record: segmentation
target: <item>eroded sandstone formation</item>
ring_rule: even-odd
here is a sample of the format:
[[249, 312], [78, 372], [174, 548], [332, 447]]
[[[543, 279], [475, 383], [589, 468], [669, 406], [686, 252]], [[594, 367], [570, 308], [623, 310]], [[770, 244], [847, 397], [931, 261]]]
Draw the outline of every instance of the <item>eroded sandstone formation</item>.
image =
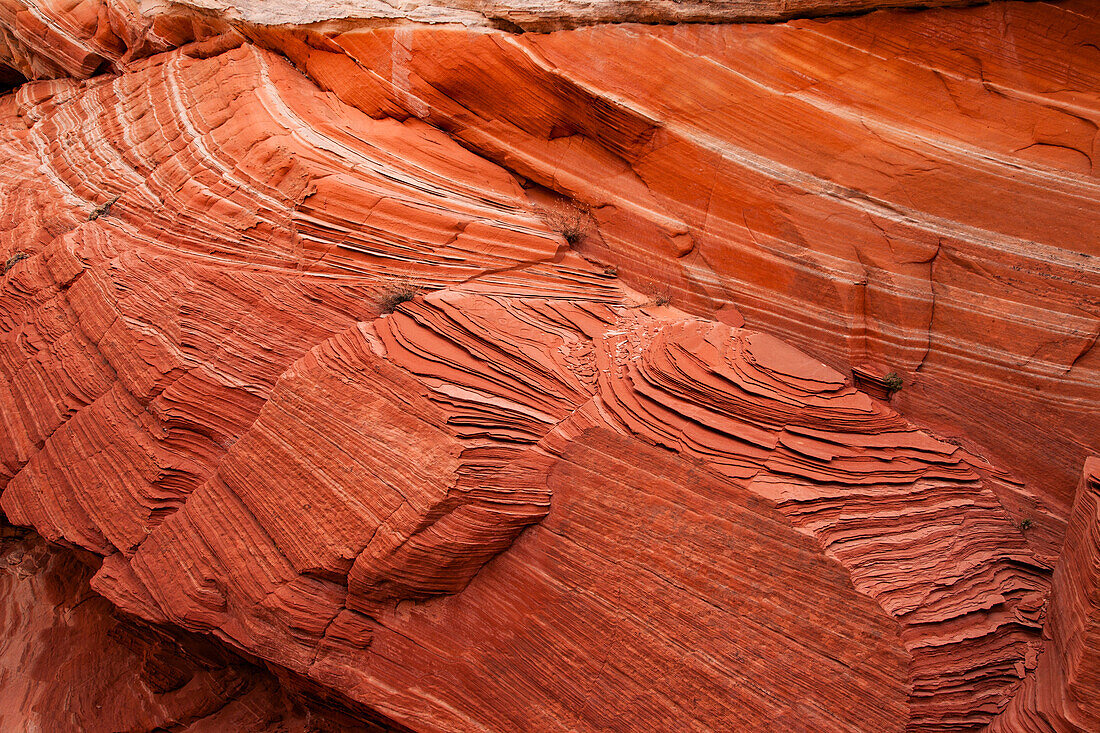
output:
[[298, 28], [327, 29], [418, 24], [518, 31], [550, 31], [603, 23], [727, 23], [737, 21], [777, 21], [793, 18], [863, 12], [877, 8], [974, 4], [983, 0], [324, 0], [306, 3], [295, 0], [2, 0], [0, 8], [0, 81], [12, 82], [71, 75], [82, 79], [97, 73], [124, 69], [129, 62], [189, 42], [231, 31], [276, 27], [283, 33], [296, 33]]
[[142, 625], [118, 616], [111, 605], [87, 586], [92, 570], [67, 551], [51, 548], [31, 532], [0, 523], [0, 682], [0, 730], [84, 731], [88, 733], [149, 730], [199, 731], [265, 731], [289, 733], [323, 730], [362, 730], [377, 733], [394, 729], [386, 724], [360, 721], [316, 700], [304, 706], [305, 697], [287, 698], [278, 680], [271, 674], [198, 636]]
[[[628, 19], [666, 22], [797, 15], [864, 8], [865, 4], [678, 3], [639, 17], [631, 4], [454, 3], [407, 8], [244, 3], [203, 13], [211, 4], [37, 3], [0, 2], [12, 92], [0, 98], [0, 474], [3, 514], [53, 544], [24, 537], [2, 602], [13, 640], [2, 659], [40, 655], [41, 628], [60, 629], [46, 595], [85, 609], [65, 637], [73, 673], [0, 697], [4, 720], [49, 722], [36, 700], [58, 699], [117, 623], [138, 641], [106, 658], [151, 657], [200, 691], [183, 695], [136, 672], [130, 698], [104, 685], [64, 712], [89, 728], [326, 726], [324, 715], [353, 715], [330, 725], [423, 730], [1088, 730], [1095, 722], [1099, 536], [1094, 463], [1081, 468], [1098, 435], [1097, 120], [1100, 107], [1100, 17], [1091, 3], [1015, 4], [756, 25], [603, 25], [538, 35], [511, 31]], [[210, 645], [196, 662], [179, 639]]]

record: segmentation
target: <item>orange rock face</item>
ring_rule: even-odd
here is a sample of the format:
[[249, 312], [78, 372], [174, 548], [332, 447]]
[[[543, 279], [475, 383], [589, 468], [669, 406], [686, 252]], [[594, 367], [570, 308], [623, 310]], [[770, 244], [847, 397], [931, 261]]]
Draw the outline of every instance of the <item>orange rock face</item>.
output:
[[76, 730], [93, 732], [152, 730], [301, 732], [317, 730], [317, 724], [337, 727], [354, 726], [378, 732], [390, 728], [361, 723], [316, 704], [306, 707], [287, 698], [275, 676], [196, 636], [167, 633], [117, 617], [110, 604], [87, 587], [91, 570], [64, 551], [50, 550], [41, 539], [5, 526], [0, 527], [0, 596], [5, 602], [0, 627], [0, 725], [5, 730]]
[[717, 23], [739, 21], [777, 21], [791, 18], [860, 12], [882, 7], [893, 7], [973, 4], [981, 0], [645, 0], [432, 0], [396, 4], [383, 0], [316, 0], [310, 4], [289, 0], [51, 0], [0, 0], [0, 84], [65, 76], [87, 78], [97, 73], [126, 69], [132, 61], [238, 28], [247, 32], [275, 26], [286, 32], [297, 26], [343, 28], [365, 25], [421, 23], [427, 26], [456, 26], [523, 31], [549, 31], [601, 23]]
[[[0, 503], [6, 523], [35, 530], [10, 542], [15, 572], [5, 581], [0, 724], [107, 729], [341, 729], [442, 731], [751, 730], [873, 731], [1088, 730], [1098, 724], [1096, 466], [1083, 463], [1098, 434], [1097, 136], [1100, 17], [1088, 3], [1010, 4], [762, 25], [603, 25], [536, 36], [488, 27], [530, 11], [534, 27], [595, 23], [620, 7], [498, 4], [431, 5], [480, 17], [394, 25], [367, 11], [238, 4], [220, 14], [110, 2], [0, 4], [13, 83], [35, 77], [0, 99]], [[63, 710], [43, 711], [100, 663], [129, 667], [134, 654], [160, 666], [105, 680]], [[42, 653], [43, 633], [61, 639], [57, 662]], [[134, 641], [111, 647], [117, 625]], [[73, 619], [61, 630], [55, 598]]]
[[1096, 143], [1098, 71], [1090, 44], [1100, 33], [1095, 4], [1038, 5], [1010, 3], [965, 12], [881, 13], [854, 20], [800, 21], [780, 26], [637, 28], [604, 26], [570, 33], [514, 36], [476, 31], [354, 30], [327, 38], [331, 46], [268, 33], [261, 40], [285, 52], [322, 85], [373, 116], [404, 115], [429, 121], [493, 160], [588, 207], [594, 229], [581, 250], [610, 264], [639, 291], [670, 295], [677, 306], [711, 315], [732, 304], [749, 325], [775, 333], [838, 367], [878, 362], [904, 379], [897, 403], [908, 414], [975, 443], [1014, 473], [1001, 498], [1017, 517], [1032, 516], [1055, 555], [1082, 462], [1100, 433], [1096, 396], [1098, 319]]

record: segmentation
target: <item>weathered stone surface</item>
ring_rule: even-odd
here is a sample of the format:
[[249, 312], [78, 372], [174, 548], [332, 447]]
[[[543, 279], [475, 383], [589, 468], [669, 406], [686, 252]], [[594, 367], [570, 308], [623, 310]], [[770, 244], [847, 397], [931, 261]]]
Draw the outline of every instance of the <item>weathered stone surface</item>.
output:
[[1045, 733], [1094, 730], [1100, 727], [1100, 701], [1096, 694], [1100, 681], [1100, 458], [1093, 457], [1086, 461], [1063, 551], [1063, 561], [1059, 566], [1054, 578], [1044, 650], [1037, 670], [1029, 676], [1007, 710], [994, 721], [989, 729], [995, 733], [1014, 731]]
[[[1089, 54], [1100, 20], [1087, 3], [1019, 4], [759, 26], [605, 26], [533, 36], [487, 27], [508, 8], [469, 3], [469, 24], [346, 22], [289, 27], [341, 9], [264, 3], [208, 15], [156, 4], [4, 4], [8, 64], [31, 81], [0, 100], [0, 456], [3, 512], [48, 540], [95, 568], [93, 641], [110, 605], [152, 626], [211, 638], [367, 720], [418, 730], [929, 730], [1089, 729], [1094, 717], [1095, 481], [1071, 488], [1098, 431], [1095, 128], [1100, 62]], [[116, 725], [145, 729], [201, 713], [217, 693], [178, 703], [137, 695]], [[288, 703], [271, 680], [240, 679], [262, 691], [247, 710], [277, 720]], [[11, 623], [22, 655], [50, 614]], [[36, 605], [53, 566], [46, 562], [15, 596]], [[62, 695], [68, 677], [34, 695]], [[15, 694], [2, 711], [21, 718]], [[890, 399], [889, 371], [904, 383]]]
[[1065, 727], [1076, 726], [1086, 729], [1100, 727], [1100, 702], [1095, 693], [1100, 685], [1100, 458], [1090, 458], [1085, 466], [1063, 552], [1073, 561], [1061, 564], [1055, 579], [1052, 602], [1050, 632], [1053, 649], [1045, 661], [1050, 668], [1041, 702], [1054, 701], [1052, 715]]
[[381, 732], [388, 728], [358, 721], [287, 697], [272, 675], [197, 637], [171, 634], [116, 617], [112, 605], [89, 589], [88, 580], [93, 572], [65, 552], [49, 548], [40, 538], [4, 524], [0, 526], [0, 687], [0, 726], [3, 730], [84, 731], [88, 733], [150, 730], [203, 731], [264, 731], [288, 733], [339, 729]]
[[479, 30], [365, 29], [325, 34], [325, 43], [270, 32], [259, 39], [287, 54], [322, 85], [373, 116], [404, 116], [430, 121], [478, 152], [587, 208], [594, 226], [578, 250], [615, 266], [619, 275], [643, 292], [669, 295], [677, 306], [711, 314], [732, 303], [749, 324], [781, 336], [839, 367], [874, 362], [900, 374], [906, 386], [895, 398], [905, 412], [975, 445], [1013, 472], [999, 493], [1016, 516], [1036, 523], [1029, 539], [1051, 556], [1057, 553], [1081, 463], [1096, 444], [1098, 405], [1098, 191], [1094, 167], [1100, 79], [1093, 41], [1100, 33], [1095, 3], [1006, 3], [971, 10], [873, 14], [862, 18], [755, 26], [648, 28], [600, 27], [567, 33], [516, 36]]
[[[513, 30], [548, 31], [599, 23], [713, 23], [777, 21], [800, 17], [856, 13], [879, 8], [974, 4], [982, 0], [428, 0], [424, 2], [387, 2], [383, 0], [327, 0], [306, 4], [285, 0], [184, 0], [178, 5], [214, 11], [221, 17], [258, 25], [303, 25], [335, 20], [358, 21], [409, 21], [428, 24], [461, 24], [467, 26], [507, 27]], [[170, 6], [166, 13], [179, 14], [180, 8]]]
[[0, 83], [14, 84], [25, 79], [45, 79], [66, 76], [85, 78], [100, 72], [124, 70], [134, 60], [185, 44], [206, 40], [237, 29], [247, 34], [271, 26], [286, 34], [296, 26], [342, 28], [414, 23], [534, 31], [547, 31], [603, 23], [702, 23], [777, 21], [791, 18], [850, 13], [893, 7], [973, 4], [982, 0], [401, 0], [323, 0], [306, 3], [288, 0], [4, 0], [0, 4]]

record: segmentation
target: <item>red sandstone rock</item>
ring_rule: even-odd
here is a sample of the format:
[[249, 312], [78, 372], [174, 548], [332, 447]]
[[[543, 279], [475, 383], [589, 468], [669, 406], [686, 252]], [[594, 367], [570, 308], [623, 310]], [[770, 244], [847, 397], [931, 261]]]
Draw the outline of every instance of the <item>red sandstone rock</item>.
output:
[[240, 38], [238, 30], [247, 34], [273, 27], [284, 33], [294, 26], [346, 28], [363, 25], [416, 23], [536, 31], [556, 30], [598, 23], [672, 23], [764, 21], [865, 11], [880, 7], [892, 7], [970, 4], [981, 0], [645, 0], [427, 0], [423, 2], [394, 4], [383, 0], [323, 0], [307, 3], [288, 0], [61, 0], [1, 0], [0, 5], [0, 82], [15, 84], [26, 79], [46, 79], [70, 76], [84, 79], [101, 72], [123, 70], [134, 60], [197, 41], [191, 50], [206, 55], [223, 43], [211, 40], [218, 36]]
[[[143, 622], [212, 638], [364, 718], [374, 713], [414, 730], [875, 730], [1088, 729], [1092, 724], [1096, 526], [1088, 480], [1069, 515], [1070, 483], [1097, 434], [1095, 179], [1096, 62], [1088, 48], [1100, 21], [1087, 4], [1009, 5], [761, 26], [600, 27], [540, 36], [486, 29], [485, 18], [513, 18], [506, 6], [462, 5], [477, 27], [337, 23], [303, 28], [263, 25], [290, 6], [241, 6], [242, 18], [154, 8], [141, 30], [133, 6], [114, 3], [3, 5], [8, 65], [29, 77], [75, 77], [26, 84], [0, 100], [0, 257], [8, 262], [0, 287], [0, 502], [8, 518], [93, 561], [98, 599], [83, 634], [96, 644], [109, 603]], [[814, 356], [879, 379], [891, 369], [903, 374], [898, 413]], [[287, 705], [270, 680], [245, 679], [259, 691], [240, 716]], [[587, 23], [623, 6], [607, 4], [568, 17], [538, 12], [531, 23]], [[564, 204], [586, 211], [576, 232], [546, 212]], [[913, 424], [912, 417], [967, 437], [970, 451]], [[23, 652], [41, 619], [11, 624]], [[133, 727], [160, 725], [138, 695]], [[1063, 525], [1070, 527], [1047, 604]], [[185, 715], [161, 700], [158, 721]], [[5, 697], [0, 712], [19, 717], [21, 703]], [[80, 710], [81, 720], [129, 726]], [[217, 694], [185, 701], [200, 711]]]
[[989, 730], [996, 732], [1021, 731], [1044, 733], [1100, 729], [1100, 706], [1096, 692], [1100, 683], [1100, 552], [1100, 459], [1093, 457], [1086, 462], [1063, 550], [1063, 559], [1054, 577], [1044, 649], [1037, 669], [1027, 679], [1007, 710], [994, 721]]
[[87, 587], [91, 571], [67, 554], [49, 548], [39, 539], [4, 525], [0, 529], [0, 595], [4, 605], [0, 625], [0, 729], [9, 730], [113, 732], [169, 729], [197, 733], [201, 731], [314, 731], [337, 725], [343, 730], [369, 730], [353, 720], [288, 699], [273, 676], [196, 637], [178, 637], [115, 617], [111, 605]]
[[776, 333], [839, 367], [873, 360], [900, 374], [906, 384], [896, 403], [909, 414], [972, 441], [1014, 471], [1001, 500], [1038, 525], [1031, 541], [1055, 555], [1081, 463], [1098, 433], [1096, 336], [1100, 331], [1095, 155], [1099, 78], [1090, 40], [1100, 35], [1095, 4], [1009, 4], [974, 9], [758, 26], [657, 28], [600, 27], [569, 33], [515, 36], [478, 30], [367, 29], [331, 34], [325, 44], [268, 32], [260, 40], [285, 52], [322, 85], [372, 115], [403, 115], [428, 120], [488, 157], [587, 206], [599, 232], [582, 243], [581, 251], [610, 262], [629, 283], [647, 293], [669, 293], [678, 306], [710, 314], [732, 301], [750, 325]]

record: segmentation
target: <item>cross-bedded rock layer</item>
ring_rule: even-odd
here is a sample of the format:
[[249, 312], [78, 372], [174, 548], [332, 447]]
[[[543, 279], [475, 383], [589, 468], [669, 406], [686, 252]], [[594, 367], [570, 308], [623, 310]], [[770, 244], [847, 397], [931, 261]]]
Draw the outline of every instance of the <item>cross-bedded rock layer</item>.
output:
[[776, 21], [792, 18], [863, 12], [877, 8], [973, 4], [982, 0], [319, 0], [307, 3], [292, 0], [3, 0], [0, 4], [0, 83], [68, 76], [86, 78], [96, 73], [121, 70], [134, 60], [235, 29], [274, 27], [289, 33], [296, 27], [337, 28], [415, 24], [538, 31], [548, 31], [604, 23], [652, 23], [656, 24]]
[[[1086, 4], [1018, 5], [759, 27], [606, 27], [536, 36], [462, 27], [331, 25], [292, 29], [175, 10], [150, 16], [139, 35], [136, 8], [91, 2], [45, 18], [37, 36], [4, 19], [26, 76], [76, 76], [25, 84], [0, 100], [0, 253], [6, 261], [0, 300], [0, 501], [9, 520], [95, 560], [91, 588], [142, 622], [208, 635], [288, 676], [416, 730], [980, 730], [987, 726], [1089, 727], [1097, 547], [1094, 478], [1083, 483], [1048, 601], [1070, 489], [1096, 425], [1093, 126], [1098, 103], [1087, 39], [1099, 23]], [[834, 369], [756, 328], [763, 326], [874, 381], [891, 366], [907, 377], [900, 405], [1011, 459], [990, 461], [917, 427]]]
[[285, 696], [276, 677], [200, 637], [147, 626], [119, 617], [111, 604], [88, 588], [92, 571], [66, 551], [50, 547], [34, 534], [2, 523], [0, 527], [0, 597], [4, 600], [0, 623], [0, 726], [5, 730], [84, 731], [88, 733], [114, 733], [118, 731], [169, 730], [191, 733], [226, 731], [301, 733], [323, 729], [383, 733], [392, 729], [382, 724], [366, 724], [314, 700], [308, 707]]
[[1098, 370], [1098, 192], [1095, 163], [1100, 107], [1095, 39], [1100, 35], [1095, 3], [1006, 3], [975, 10], [873, 15], [855, 20], [801, 21], [778, 26], [598, 27], [575, 32], [520, 36], [472, 30], [360, 29], [313, 38], [256, 32], [257, 39], [287, 54], [319, 83], [370, 115], [426, 119], [479, 153], [586, 207], [592, 229], [580, 250], [615, 266], [620, 275], [642, 292], [669, 295], [680, 308], [748, 321], [838, 366], [869, 364], [880, 374], [897, 371], [907, 387], [896, 398], [905, 412], [979, 446], [1014, 473], [999, 494], [1018, 518], [1032, 517], [1045, 553], [1056, 554], [1081, 463], [1096, 444]]

